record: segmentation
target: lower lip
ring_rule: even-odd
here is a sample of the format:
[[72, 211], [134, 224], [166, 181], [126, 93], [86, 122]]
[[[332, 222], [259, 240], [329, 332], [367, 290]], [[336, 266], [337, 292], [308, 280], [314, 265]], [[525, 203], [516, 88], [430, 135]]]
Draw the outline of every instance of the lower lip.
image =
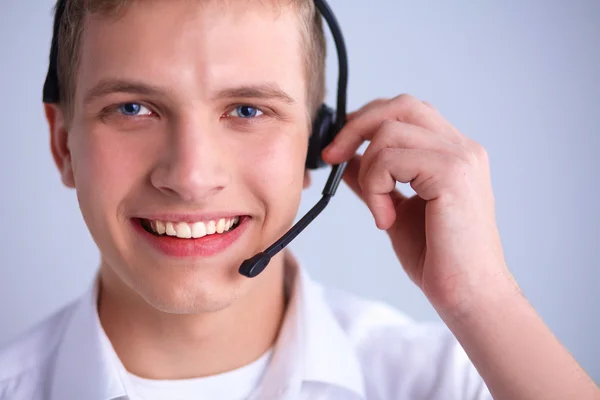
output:
[[184, 239], [168, 236], [157, 236], [150, 233], [144, 229], [139, 219], [135, 219], [131, 221], [136, 231], [152, 245], [156, 249], [166, 255], [174, 257], [208, 257], [216, 255], [224, 251], [232, 245], [245, 231], [249, 226], [250, 217], [240, 217], [239, 225], [234, 229], [226, 233], [209, 235], [196, 239]]

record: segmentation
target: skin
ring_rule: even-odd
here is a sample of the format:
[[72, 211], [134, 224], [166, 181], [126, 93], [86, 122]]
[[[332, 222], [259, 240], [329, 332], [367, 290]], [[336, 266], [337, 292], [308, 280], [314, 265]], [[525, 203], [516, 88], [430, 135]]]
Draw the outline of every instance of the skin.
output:
[[[285, 252], [275, 258], [260, 277], [250, 280], [236, 273], [241, 262], [269, 245], [291, 226], [297, 212], [302, 189], [309, 183], [304, 168], [307, 138], [305, 82], [297, 21], [291, 8], [278, 13], [268, 8], [229, 3], [225, 11], [213, 1], [200, 7], [194, 2], [135, 3], [119, 19], [89, 18], [84, 34], [82, 60], [78, 71], [72, 121], [65, 121], [59, 106], [45, 105], [51, 133], [52, 152], [65, 185], [76, 189], [82, 214], [102, 254], [99, 310], [101, 322], [125, 367], [134, 374], [153, 379], [176, 379], [205, 376], [237, 368], [258, 358], [274, 343], [286, 307], [282, 287]], [[344, 181], [363, 199], [372, 212], [378, 227], [388, 232], [401, 265], [425, 294], [457, 337], [497, 399], [598, 399], [598, 389], [548, 330], [520, 292], [505, 263], [496, 224], [486, 151], [463, 135], [428, 104], [405, 94], [396, 98], [374, 101], [349, 116], [349, 122], [323, 156], [332, 164], [351, 159]], [[130, 222], [132, 217], [164, 212], [185, 214], [232, 212], [251, 216], [248, 231], [231, 248], [215, 256], [181, 260], [165, 256], [137, 239]], [[155, 87], [154, 92], [113, 92], [86, 101], [95, 86], [109, 78]], [[292, 103], [270, 96], [220, 96], [222, 90], [266, 83], [286, 93]], [[149, 114], [126, 118], [111, 106], [131, 102], [146, 106]], [[258, 107], [266, 113], [249, 121], [230, 113], [240, 103]], [[409, 200], [394, 190], [395, 181], [410, 182], [417, 195]], [[372, 141], [362, 157], [353, 155], [365, 140]]]
[[[478, 370], [495, 399], [600, 399], [600, 390], [548, 329], [520, 291], [505, 262], [494, 213], [494, 200], [490, 178], [488, 155], [482, 146], [460, 133], [433, 106], [410, 95], [402, 95], [392, 99], [376, 100], [350, 116], [349, 122], [324, 153], [324, 159], [333, 164], [350, 161], [344, 180], [367, 205], [374, 216], [377, 227], [387, 232], [397, 256], [408, 275], [421, 289], [457, 338]], [[396, 182], [410, 183], [416, 195], [408, 199], [395, 189]], [[362, 157], [354, 154], [365, 139], [371, 141]]]
[[[52, 150], [65, 185], [76, 189], [82, 214], [102, 255], [100, 309], [101, 322], [125, 366], [135, 374], [150, 378], [182, 378], [208, 375], [240, 367], [260, 357], [274, 343], [284, 311], [282, 275], [283, 254], [274, 258], [267, 270], [256, 279], [247, 279], [237, 272], [242, 261], [263, 250], [286, 231], [296, 216], [305, 180], [304, 165], [307, 151], [306, 96], [300, 37], [294, 10], [275, 11], [265, 7], [227, 6], [180, 1], [133, 5], [118, 20], [99, 16], [89, 17], [83, 37], [81, 61], [77, 76], [72, 120], [68, 130], [58, 106], [46, 107], [52, 134]], [[156, 213], [183, 214], [230, 213], [252, 217], [245, 234], [226, 251], [211, 257], [181, 258], [169, 257], [148, 246], [131, 227], [131, 217], [150, 217]], [[120, 91], [104, 90], [102, 95], [89, 97], [103, 81], [130, 82], [130, 87]], [[241, 119], [234, 106], [248, 103], [264, 112], [252, 119]], [[261, 89], [246, 93], [222, 95], [242, 88], [267, 86], [291, 97], [284, 101]], [[127, 116], [117, 110], [120, 103], [138, 103], [146, 107], [137, 116]], [[132, 83], [153, 89], [131, 90]]]

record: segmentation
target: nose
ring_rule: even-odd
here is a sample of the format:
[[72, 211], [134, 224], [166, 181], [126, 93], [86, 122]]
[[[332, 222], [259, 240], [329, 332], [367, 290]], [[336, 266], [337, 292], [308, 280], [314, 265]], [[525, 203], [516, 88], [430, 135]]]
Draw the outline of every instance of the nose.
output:
[[168, 138], [162, 156], [151, 174], [151, 182], [154, 187], [170, 197], [174, 197], [187, 202], [198, 202], [223, 190], [230, 181], [229, 171], [226, 165], [227, 161], [227, 152], [219, 138], [211, 129], [208, 123], [204, 123], [197, 117], [175, 123], [167, 134]]

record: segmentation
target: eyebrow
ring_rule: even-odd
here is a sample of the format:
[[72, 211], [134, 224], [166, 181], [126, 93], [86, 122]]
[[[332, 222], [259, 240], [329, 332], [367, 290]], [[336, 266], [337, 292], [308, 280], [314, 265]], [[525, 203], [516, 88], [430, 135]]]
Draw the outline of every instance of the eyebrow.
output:
[[84, 104], [89, 104], [97, 99], [113, 93], [126, 93], [150, 96], [163, 95], [167, 94], [163, 90], [158, 87], [144, 83], [132, 81], [116, 79], [109, 79], [101, 81], [90, 90], [84, 97]]
[[[127, 80], [113, 79], [108, 79], [101, 81], [90, 90], [84, 97], [84, 104], [88, 104], [104, 96], [114, 93], [125, 93], [149, 96], [165, 96], [169, 93], [159, 87], [144, 83]], [[276, 83], [262, 83], [264, 84], [245, 85], [237, 87], [225, 88], [220, 90], [213, 96], [213, 100], [242, 98], [247, 99], [262, 99], [264, 100], [273, 99], [282, 101], [288, 104], [296, 104], [294, 98], [281, 89]]]
[[296, 103], [295, 99], [284, 91], [275, 83], [263, 83], [265, 84], [248, 85], [237, 87], [223, 89], [217, 92], [217, 93], [212, 100], [223, 99], [247, 98], [268, 100], [271, 99], [279, 100], [291, 105]]

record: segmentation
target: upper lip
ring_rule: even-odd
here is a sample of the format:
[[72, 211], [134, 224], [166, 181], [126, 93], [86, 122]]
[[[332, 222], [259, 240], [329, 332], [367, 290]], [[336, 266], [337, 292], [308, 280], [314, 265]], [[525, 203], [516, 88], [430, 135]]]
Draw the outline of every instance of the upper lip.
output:
[[153, 221], [174, 222], [174, 223], [181, 222], [189, 223], [202, 222], [217, 221], [221, 219], [229, 219], [246, 216], [244, 213], [226, 212], [211, 212], [209, 213], [201, 213], [195, 214], [187, 213], [183, 214], [177, 213], [144, 214], [140, 214], [134, 218], [144, 219]]

